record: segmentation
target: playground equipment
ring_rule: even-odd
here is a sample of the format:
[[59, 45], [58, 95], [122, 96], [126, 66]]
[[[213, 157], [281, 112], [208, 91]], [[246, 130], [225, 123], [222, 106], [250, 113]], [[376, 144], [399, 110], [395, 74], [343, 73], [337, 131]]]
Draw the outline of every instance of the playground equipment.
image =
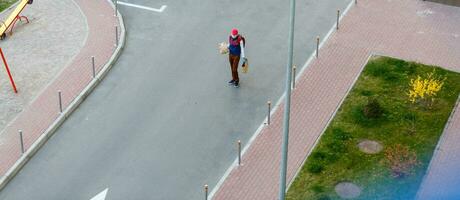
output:
[[12, 35], [13, 30], [14, 26], [17, 22], [18, 21], [22, 21], [22, 19], [25, 19], [28, 24], [30, 22], [26, 16], [22, 16], [20, 15], [21, 13], [28, 4], [32, 4], [33, 2], [33, 0], [20, 0], [20, 2], [17, 6], [9, 16], [4, 22], [2, 21], [0, 25], [0, 39], [2, 40], [6, 37], [6, 33], [9, 28], [10, 28], [10, 35]]
[[12, 76], [9, 69], [6, 59], [3, 52], [1, 48], [0, 47], [0, 52], [1, 58], [4, 64], [10, 80], [10, 82], [13, 88], [13, 91], [16, 93], [18, 93], [17, 89]]

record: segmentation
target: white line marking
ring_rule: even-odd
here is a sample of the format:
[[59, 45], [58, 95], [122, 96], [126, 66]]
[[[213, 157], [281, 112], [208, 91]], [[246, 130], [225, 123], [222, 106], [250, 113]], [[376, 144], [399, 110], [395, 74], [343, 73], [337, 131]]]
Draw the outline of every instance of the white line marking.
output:
[[105, 200], [108, 190], [108, 188], [105, 189], [105, 190], [101, 192], [91, 199], [89, 200]]
[[153, 8], [139, 5], [129, 3], [118, 1], [117, 0], [117, 4], [133, 7], [143, 9], [152, 11], [161, 13], [162, 12], [167, 8], [167, 5], [162, 5], [160, 9]]

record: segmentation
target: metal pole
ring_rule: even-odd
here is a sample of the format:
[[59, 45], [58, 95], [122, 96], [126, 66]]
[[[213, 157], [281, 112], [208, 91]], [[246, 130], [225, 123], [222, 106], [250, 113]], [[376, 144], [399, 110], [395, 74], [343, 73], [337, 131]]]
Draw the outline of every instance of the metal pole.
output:
[[62, 94], [60, 90], [58, 92], [59, 105], [60, 113], [64, 112], [63, 111], [62, 104]]
[[271, 119], [270, 121], [271, 115], [271, 101], [268, 101], [267, 103], [268, 107], [267, 122], [268, 125], [270, 125], [270, 123]]
[[116, 0], [114, 1], [115, 7], [115, 14], [113, 15], [117, 16], [118, 10], [117, 6], [118, 2], [118, 0]]
[[319, 53], [319, 43], [320, 39], [319, 36], [317, 36], [316, 41], [317, 41], [316, 50], [316, 56], [318, 59]]
[[293, 69], [293, 78], [292, 89], [295, 89], [296, 75], [296, 67], [294, 64]]
[[115, 26], [115, 34], [116, 38], [115, 36], [116, 41], [115, 43], [117, 47], [118, 45], [118, 39], [119, 41], [118, 36], [118, 26]]
[[19, 134], [21, 147], [21, 152], [24, 153], [25, 152], [24, 148], [23, 135], [23, 134], [22, 130], [19, 130]]
[[283, 136], [281, 156], [280, 171], [279, 200], [285, 200], [286, 184], [287, 163], [288, 155], [288, 149], [289, 127], [290, 115], [291, 93], [292, 72], [293, 52], [294, 35], [295, 13], [295, 0], [290, 0], [290, 10], [291, 14], [290, 17], [289, 40], [288, 59], [286, 69], [287, 69], [286, 76], [286, 80], [285, 91], [286, 96], [284, 113], [283, 130]]
[[239, 139], [237, 143], [238, 145], [238, 165], [241, 165], [241, 142]]
[[95, 66], [95, 57], [93, 56], [91, 57], [92, 61], [92, 69], [93, 77], [94, 79], [96, 75]]
[[339, 20], [340, 14], [340, 10], [337, 10], [337, 23], [336, 21], [337, 25], [336, 23], [336, 28], [338, 31], [339, 27]]
[[355, 4], [357, 4], [357, 0], [355, 0]]
[[0, 53], [4, 64], [8, 75], [12, 86], [15, 93], [18, 93], [17, 90], [16, 86], [14, 82], [14, 80], [9, 69], [6, 59], [1, 48], [0, 49]]
[[208, 185], [206, 185], [208, 184], [204, 185], [205, 195], [205, 200], [208, 200]]

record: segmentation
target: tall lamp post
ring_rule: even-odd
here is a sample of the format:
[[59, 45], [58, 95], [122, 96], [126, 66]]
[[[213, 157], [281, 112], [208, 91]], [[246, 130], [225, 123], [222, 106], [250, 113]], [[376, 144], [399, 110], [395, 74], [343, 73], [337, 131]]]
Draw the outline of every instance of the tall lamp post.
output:
[[295, 17], [295, 0], [290, 0], [290, 20], [289, 37], [288, 60], [286, 69], [287, 71], [286, 76], [286, 80], [285, 91], [286, 97], [284, 113], [283, 128], [283, 132], [282, 151], [281, 155], [282, 157], [281, 161], [280, 174], [280, 181], [279, 200], [285, 200], [286, 184], [287, 165], [288, 153], [289, 124], [290, 118], [291, 91], [293, 54], [294, 31]]

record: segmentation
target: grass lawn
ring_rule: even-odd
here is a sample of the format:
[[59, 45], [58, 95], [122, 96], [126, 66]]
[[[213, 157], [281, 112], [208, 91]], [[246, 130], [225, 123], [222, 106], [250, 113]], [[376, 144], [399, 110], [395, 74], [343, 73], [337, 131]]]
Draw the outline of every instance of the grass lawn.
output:
[[[330, 124], [288, 191], [287, 199], [309, 199], [340, 199], [335, 190], [336, 184], [345, 181], [349, 181], [361, 187], [361, 195], [355, 199], [378, 199], [382, 200], [413, 199], [419, 187], [441, 134], [460, 92], [460, 74], [433, 66], [429, 66], [385, 57], [373, 57], [366, 66]], [[416, 79], [419, 74], [423, 78], [434, 70], [437, 76], [441, 76], [446, 78], [443, 86], [436, 96], [433, 105], [429, 106], [428, 101], [419, 101], [411, 103], [408, 96], [411, 79]], [[368, 154], [361, 152], [357, 145], [364, 139], [378, 141], [383, 147], [382, 151], [376, 154]], [[373, 98], [380, 106], [379, 115], [372, 117], [365, 115], [365, 110], [372, 110], [365, 107]], [[402, 161], [392, 165], [388, 162], [390, 155], [407, 155], [402, 157]], [[406, 173], [400, 173], [390, 166], [400, 167], [401, 162], [407, 164], [402, 166]], [[392, 150], [397, 145], [405, 148], [408, 152]]]
[[6, 9], [13, 4], [19, 0], [0, 0], [0, 12]]

